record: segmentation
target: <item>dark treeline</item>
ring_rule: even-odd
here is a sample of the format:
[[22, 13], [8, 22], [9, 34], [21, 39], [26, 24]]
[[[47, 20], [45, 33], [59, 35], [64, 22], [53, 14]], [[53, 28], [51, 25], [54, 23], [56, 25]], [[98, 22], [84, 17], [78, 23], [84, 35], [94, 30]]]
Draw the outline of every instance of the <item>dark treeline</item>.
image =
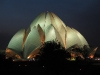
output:
[[[71, 61], [67, 60], [67, 59], [71, 58], [70, 51], [66, 50], [65, 49], [59, 42], [57, 43], [53, 41], [52, 42], [48, 42], [44, 43], [44, 44], [40, 49], [39, 53], [36, 55], [35, 60], [36, 61], [13, 61], [13, 59], [12, 58], [6, 59], [5, 58], [5, 53], [2, 53], [0, 56], [0, 65], [1, 73], [3, 73], [2, 75], [4, 74], [5, 75], [6, 73], [18, 75], [19, 74], [27, 74], [25, 73], [32, 74], [30, 73], [37, 75], [54, 75], [52, 74], [59, 75], [69, 75], [76, 74], [81, 75], [94, 74], [98, 74], [100, 70], [100, 66], [95, 64], [99, 64], [100, 62], [95, 62], [94, 60], [88, 59], [82, 60], [78, 57], [77, 56], [75, 61]], [[77, 48], [75, 48], [74, 51], [82, 53], [81, 49]], [[89, 52], [89, 50], [87, 54], [85, 50], [84, 55], [84, 56], [86, 55], [87, 56]], [[87, 49], [86, 46], [85, 48]]]

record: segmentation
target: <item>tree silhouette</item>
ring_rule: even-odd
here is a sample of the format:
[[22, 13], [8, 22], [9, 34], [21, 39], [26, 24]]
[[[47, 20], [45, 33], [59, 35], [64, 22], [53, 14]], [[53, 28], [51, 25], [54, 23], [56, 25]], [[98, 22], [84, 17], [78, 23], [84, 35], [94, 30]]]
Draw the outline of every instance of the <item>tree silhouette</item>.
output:
[[40, 52], [39, 52], [37, 57], [36, 55], [36, 59], [38, 56], [38, 59], [46, 63], [47, 65], [49, 61], [49, 63], [54, 62], [52, 63], [57, 62], [58, 62], [66, 60], [66, 58], [69, 58], [70, 56], [69, 52], [65, 51], [65, 49], [59, 42], [57, 43], [54, 41], [47, 41], [49, 42], [45, 42], [43, 46], [40, 48]]
[[94, 49], [87, 47], [89, 46], [84, 45], [82, 49], [82, 53], [85, 58], [85, 59], [89, 56], [90, 52]]

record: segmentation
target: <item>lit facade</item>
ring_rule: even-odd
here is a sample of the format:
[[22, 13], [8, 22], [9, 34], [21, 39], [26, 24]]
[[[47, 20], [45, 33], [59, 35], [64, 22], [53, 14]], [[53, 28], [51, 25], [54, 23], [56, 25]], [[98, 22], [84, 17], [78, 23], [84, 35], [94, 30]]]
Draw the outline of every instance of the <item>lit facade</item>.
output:
[[[6, 51], [7, 53], [7, 50], [11, 50], [11, 52], [13, 51], [15, 53], [21, 57], [19, 58], [23, 58], [26, 59], [30, 57], [31, 58], [30, 56], [34, 56], [38, 51], [39, 53], [39, 49], [41, 45], [45, 42], [55, 40], [53, 41], [57, 41], [61, 43], [63, 47], [67, 48], [66, 49], [76, 44], [80, 46], [78, 47], [83, 47], [85, 45], [89, 46], [88, 45], [88, 44], [86, 40], [76, 29], [68, 27], [69, 26], [65, 25], [63, 21], [57, 16], [53, 13], [52, 12], [48, 12], [46, 13], [42, 13], [33, 20], [33, 22], [32, 22], [27, 30], [23, 29], [20, 30], [13, 36], [8, 45]], [[8, 56], [9, 58], [9, 53]]]

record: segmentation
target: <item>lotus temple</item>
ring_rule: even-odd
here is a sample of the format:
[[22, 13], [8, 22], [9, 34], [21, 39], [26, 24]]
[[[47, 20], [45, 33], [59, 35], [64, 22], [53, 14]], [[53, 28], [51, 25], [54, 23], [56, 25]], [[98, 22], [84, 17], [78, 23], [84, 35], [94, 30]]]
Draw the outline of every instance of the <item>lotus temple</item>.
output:
[[39, 52], [40, 46], [44, 45], [42, 44], [48, 41], [52, 41], [52, 40], [60, 42], [62, 46], [66, 49], [67, 49], [76, 44], [81, 48], [85, 45], [88, 47], [89, 47], [89, 44], [88, 43], [82, 34], [78, 31], [77, 30], [66, 25], [65, 24], [58, 16], [51, 12], [46, 12], [42, 13], [34, 19], [32, 23], [29, 26], [27, 30], [25, 29], [21, 29], [17, 32], [16, 33], [11, 39], [8, 44], [7, 48], [6, 49], [6, 58], [12, 57], [20, 59], [19, 58], [27, 59], [30, 58]]

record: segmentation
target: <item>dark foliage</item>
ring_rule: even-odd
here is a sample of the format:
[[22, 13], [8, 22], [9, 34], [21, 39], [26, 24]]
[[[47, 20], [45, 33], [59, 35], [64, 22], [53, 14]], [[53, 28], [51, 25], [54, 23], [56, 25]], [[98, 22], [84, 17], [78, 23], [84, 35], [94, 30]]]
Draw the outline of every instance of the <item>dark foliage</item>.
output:
[[70, 56], [69, 52], [66, 52], [64, 47], [61, 47], [63, 46], [59, 43], [54, 42], [56, 41], [47, 41], [49, 42], [45, 42], [43, 46], [41, 48], [39, 54], [38, 52], [39, 56], [36, 56], [36, 59], [40, 60], [46, 63], [47, 62], [51, 63], [50, 62], [52, 61], [53, 62], [58, 62], [66, 60], [66, 58], [70, 57]]

